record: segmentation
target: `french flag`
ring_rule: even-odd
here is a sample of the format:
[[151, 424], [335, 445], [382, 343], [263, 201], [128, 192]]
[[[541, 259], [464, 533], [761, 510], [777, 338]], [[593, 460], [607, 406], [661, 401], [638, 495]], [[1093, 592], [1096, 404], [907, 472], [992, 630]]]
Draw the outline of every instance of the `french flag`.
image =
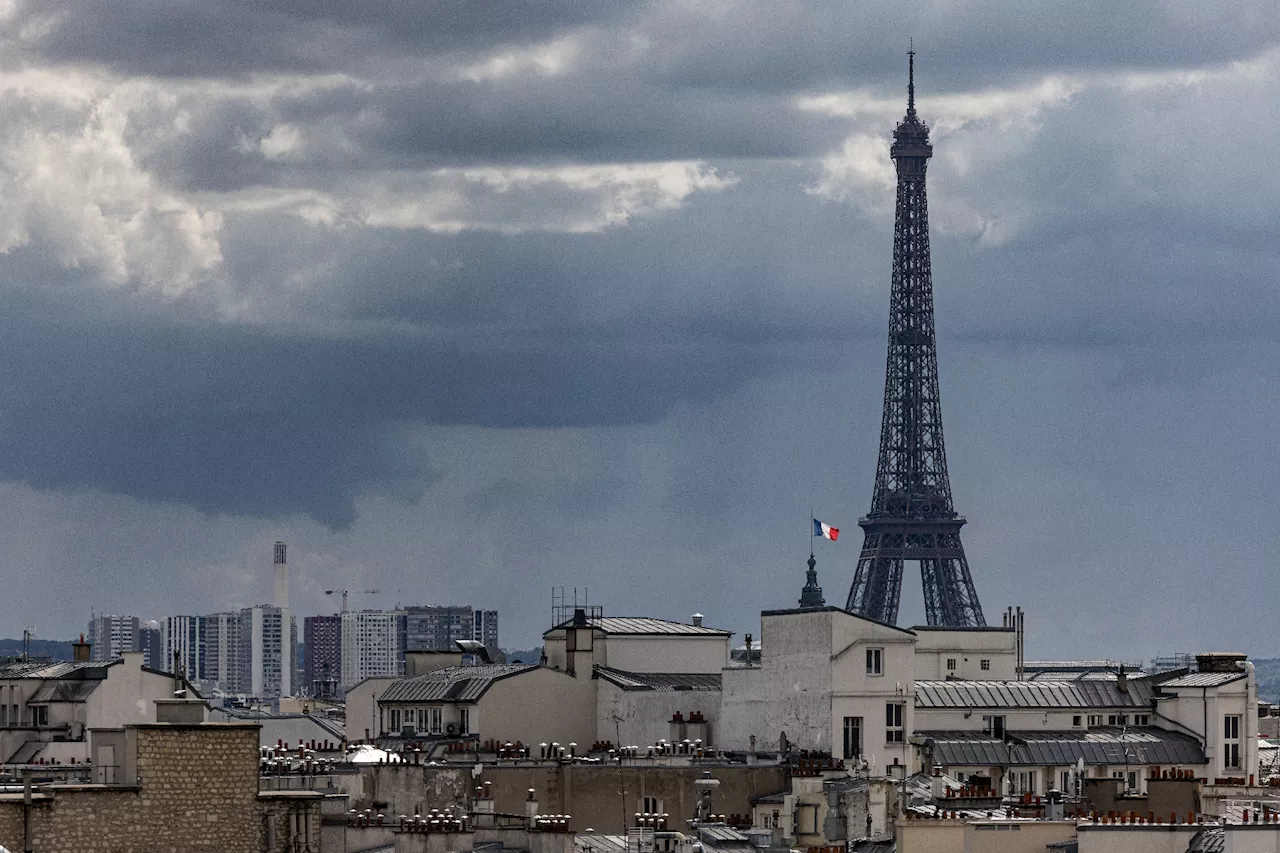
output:
[[839, 534], [839, 529], [813, 518], [814, 536], [819, 536], [832, 541], [836, 541]]

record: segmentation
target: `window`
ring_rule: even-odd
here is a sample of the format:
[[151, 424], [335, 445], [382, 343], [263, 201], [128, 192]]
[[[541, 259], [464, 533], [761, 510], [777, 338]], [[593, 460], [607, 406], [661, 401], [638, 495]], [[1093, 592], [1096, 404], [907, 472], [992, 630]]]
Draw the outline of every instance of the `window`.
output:
[[428, 708], [428, 731], [432, 734], [440, 734], [442, 730], [442, 709], [439, 705]]
[[866, 669], [867, 675], [874, 676], [878, 676], [883, 674], [883, 648], [868, 648], [866, 651]]
[[1030, 770], [1028, 771], [1012, 771], [1010, 777], [1013, 788], [1012, 794], [1036, 794], [1036, 779], [1037, 771]]
[[1113, 714], [1108, 716], [1108, 725], [1115, 726], [1124, 726], [1128, 725], [1128, 719], [1127, 715], [1117, 715]]
[[662, 802], [660, 798], [646, 796], [641, 799], [641, 812], [649, 814], [662, 814]]
[[990, 659], [980, 659], [980, 669], [984, 671], [989, 671], [991, 668], [991, 663]]
[[458, 726], [458, 734], [468, 734], [470, 729], [469, 722], [469, 708], [463, 707], [458, 708], [458, 717], [459, 721]]
[[1088, 715], [1088, 727], [1101, 726], [1103, 719], [1102, 715]]
[[1241, 769], [1240, 740], [1240, 715], [1224, 715], [1223, 736], [1224, 740], [1223, 765], [1226, 769]]
[[392, 709], [390, 712], [390, 730], [394, 732], [400, 730], [400, 723], [401, 713], [399, 709]]
[[983, 733], [1003, 740], [1005, 728], [1005, 716], [1001, 715], [984, 715], [983, 720]]
[[1130, 791], [1137, 791], [1137, 771], [1129, 771], [1127, 774], [1127, 789]]
[[953, 658], [947, 658], [946, 661], [946, 667], [947, 671], [952, 672], [956, 671], [957, 665], [957, 659]]
[[48, 706], [36, 706], [33, 708], [34, 714], [34, 724], [37, 726], [48, 726], [49, 712]]
[[852, 759], [860, 757], [862, 753], [862, 717], [843, 717], [843, 759]]
[[1073, 727], [1079, 727], [1082, 725], [1083, 717], [1080, 715], [1074, 715], [1072, 719], [1072, 723]]
[[904, 739], [904, 705], [899, 703], [886, 703], [886, 743], [902, 743]]
[[1069, 795], [1074, 794], [1071, 783], [1071, 771], [1065, 770], [1061, 772], [1061, 785], [1059, 790], [1064, 793]]
[[1146, 726], [1150, 725], [1150, 715], [1146, 714], [1135, 714], [1133, 720], [1134, 726]]

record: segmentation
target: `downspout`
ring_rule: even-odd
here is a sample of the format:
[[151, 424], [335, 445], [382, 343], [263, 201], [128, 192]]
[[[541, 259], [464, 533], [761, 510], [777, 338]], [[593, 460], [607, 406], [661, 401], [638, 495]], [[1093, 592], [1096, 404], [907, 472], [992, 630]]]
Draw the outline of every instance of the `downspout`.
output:
[[1247, 679], [1243, 745], [1245, 749], [1244, 763], [1248, 771], [1249, 780], [1262, 784], [1261, 771], [1257, 758], [1258, 744], [1258, 722], [1256, 685], [1254, 664], [1246, 659], [1245, 668]]
[[31, 824], [32, 796], [32, 787], [29, 770], [23, 770], [24, 781], [23, 802], [23, 823], [24, 853], [33, 853], [33, 844]]
[[1210, 764], [1210, 751], [1211, 749], [1208, 736], [1207, 715], [1207, 685], [1202, 690], [1204, 741], [1206, 764]]

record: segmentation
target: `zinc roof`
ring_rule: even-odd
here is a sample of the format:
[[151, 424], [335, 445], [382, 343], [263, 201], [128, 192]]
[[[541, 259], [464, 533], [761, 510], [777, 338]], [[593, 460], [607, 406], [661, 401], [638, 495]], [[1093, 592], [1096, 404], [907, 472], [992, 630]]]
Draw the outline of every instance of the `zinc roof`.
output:
[[1247, 673], [1241, 672], [1201, 672], [1191, 673], [1159, 682], [1161, 687], [1177, 688], [1186, 687], [1215, 687], [1245, 678]]
[[1116, 726], [1079, 731], [1030, 731], [1008, 732], [1003, 740], [973, 732], [920, 732], [932, 741], [934, 758], [937, 763], [951, 767], [976, 766], [1069, 766], [1083, 758], [1086, 765], [1114, 765], [1199, 764], [1205, 761], [1203, 750], [1195, 738], [1176, 732], [1147, 727], [1123, 729]]
[[489, 664], [485, 665], [447, 667], [419, 676], [403, 679], [394, 683], [378, 698], [378, 702], [472, 702], [480, 698], [494, 681], [539, 668], [537, 664]]
[[94, 670], [105, 669], [118, 663], [119, 659], [105, 661], [85, 661], [79, 662], [57, 661], [20, 661], [0, 666], [0, 680], [8, 679], [29, 678], [45, 679], [52, 678], [63, 678], [83, 670]]
[[626, 835], [616, 835], [576, 833], [573, 837], [574, 853], [624, 853], [628, 850], [627, 839]]
[[[587, 619], [589, 625], [608, 634], [627, 635], [686, 635], [731, 636], [732, 632], [725, 630], [693, 625], [662, 619], [646, 617], [600, 617]], [[572, 619], [555, 627], [572, 627]]]
[[74, 680], [50, 680], [41, 685], [28, 701], [32, 703], [55, 702], [70, 702], [77, 703], [86, 701], [96, 688], [102, 683], [102, 679], [78, 679]]
[[1115, 679], [1092, 679], [1065, 681], [916, 681], [916, 708], [1077, 708], [1081, 709], [1144, 706], [1148, 704], [1152, 694], [1152, 685], [1147, 678], [1129, 678], [1127, 688], [1122, 690]]
[[628, 672], [598, 665], [595, 669], [599, 676], [625, 690], [646, 690], [665, 691], [688, 690], [719, 691], [721, 687], [721, 673], [642, 673]]
[[1201, 830], [1193, 837], [1187, 849], [1187, 853], [1222, 853], [1225, 849], [1225, 829], [1220, 826]]

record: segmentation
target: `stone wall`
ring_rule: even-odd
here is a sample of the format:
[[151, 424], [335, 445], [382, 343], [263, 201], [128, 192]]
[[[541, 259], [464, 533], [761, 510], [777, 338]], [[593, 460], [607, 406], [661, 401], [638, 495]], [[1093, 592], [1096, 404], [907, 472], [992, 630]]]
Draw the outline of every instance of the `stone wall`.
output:
[[321, 850], [321, 817], [319, 806], [325, 795], [318, 792], [289, 791], [264, 793], [258, 796], [261, 815], [258, 850], [264, 853], [293, 853], [298, 850], [307, 849], [314, 851]]
[[[258, 794], [258, 726], [251, 724], [150, 724], [136, 727], [137, 776], [135, 785], [76, 785], [44, 787], [31, 808], [33, 849], [46, 853], [213, 853], [261, 850], [266, 814], [300, 808], [313, 809], [316, 844], [319, 838], [319, 796], [260, 802]], [[0, 796], [0, 843], [12, 850], [23, 850], [23, 805], [21, 793]]]

